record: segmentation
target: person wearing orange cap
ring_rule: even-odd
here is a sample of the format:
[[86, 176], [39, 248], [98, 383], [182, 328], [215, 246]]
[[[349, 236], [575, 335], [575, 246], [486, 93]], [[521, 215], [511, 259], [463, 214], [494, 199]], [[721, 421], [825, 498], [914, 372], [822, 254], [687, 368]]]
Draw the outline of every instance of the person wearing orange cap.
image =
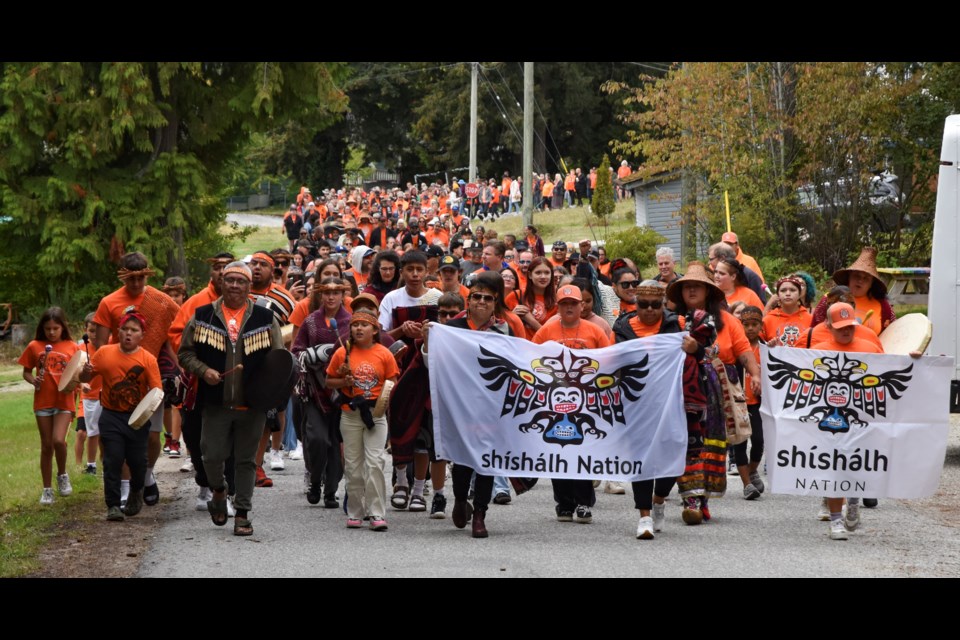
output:
[[[560, 286], [556, 293], [559, 321], [547, 322], [534, 334], [532, 341], [539, 345], [551, 340], [572, 349], [596, 349], [608, 346], [612, 343], [603, 330], [593, 323], [581, 319], [582, 294], [579, 288], [572, 284]], [[570, 522], [575, 521], [585, 524], [592, 522], [591, 504], [595, 501], [592, 480], [552, 479], [554, 497], [557, 503], [556, 508], [557, 519], [561, 522]]]
[[[855, 308], [845, 302], [837, 302], [826, 308], [825, 321], [830, 334], [812, 343], [810, 348], [818, 350], [869, 353], [883, 353], [882, 347], [856, 336], [857, 320]], [[826, 508], [829, 514], [830, 528], [829, 535], [832, 540], [848, 540], [848, 532], [856, 529], [860, 524], [859, 507], [860, 500], [856, 498], [849, 499], [845, 518], [843, 513], [844, 497], [825, 498]]]
[[[836, 284], [848, 286], [855, 300], [855, 308], [858, 321], [878, 335], [897, 318], [887, 298], [887, 289], [877, 270], [876, 264], [877, 248], [864, 246], [859, 257], [850, 267], [836, 271], [832, 276]], [[824, 320], [826, 307], [822, 299], [814, 311], [812, 325], [815, 326]]]
[[739, 244], [737, 234], [731, 231], [723, 233], [721, 241], [728, 244], [737, 252], [736, 256], [736, 260], [755, 272], [765, 284], [765, 280], [757, 262], [753, 257], [743, 252]]

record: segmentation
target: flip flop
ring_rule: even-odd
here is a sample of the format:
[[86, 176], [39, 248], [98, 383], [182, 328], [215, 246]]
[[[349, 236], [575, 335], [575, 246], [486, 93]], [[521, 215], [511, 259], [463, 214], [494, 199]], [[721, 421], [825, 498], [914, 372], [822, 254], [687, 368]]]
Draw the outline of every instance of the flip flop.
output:
[[235, 517], [234, 532], [233, 532], [235, 536], [250, 536], [253, 534], [253, 530], [251, 522], [248, 518], [237, 517]]
[[223, 526], [228, 522], [227, 502], [225, 492], [224, 494], [224, 498], [219, 501], [212, 499], [207, 502], [207, 509], [211, 516], [212, 522], [217, 526]]

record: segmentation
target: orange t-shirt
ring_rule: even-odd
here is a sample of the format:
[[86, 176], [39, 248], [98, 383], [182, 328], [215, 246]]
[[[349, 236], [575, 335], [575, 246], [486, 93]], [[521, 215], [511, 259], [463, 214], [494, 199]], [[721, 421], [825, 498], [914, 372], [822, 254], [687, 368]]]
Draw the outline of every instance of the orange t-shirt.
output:
[[122, 413], [132, 412], [150, 389], [162, 388], [160, 374], [156, 357], [143, 348], [139, 348], [132, 354], [123, 353], [118, 343], [102, 346], [91, 358], [95, 376], [99, 375], [104, 380], [100, 398], [102, 406], [106, 409]]
[[[807, 347], [808, 339], [811, 345], [815, 342], [829, 340], [832, 334], [825, 323], [821, 323], [801, 333], [795, 346], [805, 348]], [[882, 344], [879, 340], [879, 337], [869, 329], [860, 325], [856, 325], [854, 336], [855, 338], [867, 341], [882, 349]]]
[[859, 337], [855, 334], [851, 343], [844, 345], [837, 343], [828, 329], [826, 336], [818, 341], [813, 341], [809, 349], [832, 351], [836, 351], [866, 353], [883, 353], [882, 347], [875, 344], [870, 340]]
[[504, 320], [508, 325], [515, 337], [525, 338], [526, 336], [525, 326], [520, 318], [511, 311], [505, 311], [502, 315]]
[[33, 404], [34, 410], [55, 408], [61, 410], [76, 412], [75, 392], [59, 393], [58, 386], [63, 372], [70, 359], [80, 347], [74, 342], [65, 339], [55, 343], [33, 340], [27, 346], [17, 362], [27, 370], [32, 370], [39, 374], [39, 365], [45, 354], [45, 346], [50, 343], [53, 349], [46, 356], [44, 364], [44, 375], [39, 389], [35, 391]]
[[[885, 327], [883, 327], [882, 310], [881, 302], [867, 296], [855, 298], [855, 314], [857, 319], [861, 325], [866, 327], [878, 335], [880, 334]], [[865, 322], [866, 316], [869, 311], [873, 312]]]
[[642, 323], [638, 316], [635, 316], [627, 322], [636, 335], [641, 338], [657, 335], [660, 330], [662, 322], [662, 318], [654, 325], [646, 325]]
[[512, 182], [511, 178], [507, 177], [502, 180], [501, 189], [501, 193], [509, 195]]
[[550, 181], [548, 180], [543, 183], [542, 190], [542, 197], [547, 198], [552, 197], [554, 190], [555, 185]]
[[552, 340], [570, 348], [581, 349], [594, 349], [610, 346], [611, 342], [602, 329], [592, 322], [579, 319], [576, 329], [565, 329], [558, 317], [549, 319], [536, 333], [531, 340], [537, 345]]
[[739, 320], [727, 311], [721, 311], [724, 327], [718, 334], [716, 343], [719, 348], [718, 358], [725, 364], [734, 365], [737, 357], [753, 350], [744, 332], [742, 325]]
[[[546, 308], [543, 295], [536, 295], [534, 305], [531, 312], [536, 320], [542, 325], [550, 318], [556, 315], [558, 308], [556, 304], [550, 309]], [[532, 340], [537, 331], [524, 324], [527, 339]]]
[[[143, 314], [141, 307], [147, 292], [133, 299], [129, 294], [124, 286], [117, 290], [101, 299], [93, 320], [96, 324], [111, 329], [111, 343], [119, 343], [119, 323], [125, 309], [132, 304]], [[151, 313], [147, 319], [147, 328], [145, 332], [144, 345], [154, 356], [158, 355], [163, 344], [168, 338], [168, 332], [179, 311], [178, 305], [164, 293], [148, 285], [145, 289], [152, 289], [151, 295], [163, 296], [172, 307], [162, 308], [163, 312], [170, 315], [164, 317], [154, 317]], [[157, 324], [167, 322], [164, 326]]]
[[567, 191], [571, 191], [575, 190], [575, 176], [569, 174], [564, 181], [564, 189]]
[[754, 306], [763, 311], [764, 305], [760, 299], [754, 291], [748, 287], [737, 285], [732, 294], [725, 294], [728, 307], [732, 307], [735, 302], [742, 302], [748, 306]]
[[[350, 367], [354, 380], [354, 386], [339, 389], [349, 398], [361, 397], [373, 401], [379, 398], [384, 382], [399, 375], [399, 370], [395, 359], [388, 349], [378, 343], [374, 343], [368, 348], [364, 348], [354, 345], [350, 354]], [[346, 358], [344, 347], [339, 347], [332, 357], [327, 369], [327, 376], [332, 377], [343, 377], [338, 372], [340, 365], [344, 363]]]
[[446, 229], [442, 228], [438, 231], [431, 229], [426, 232], [425, 235], [428, 245], [436, 244], [436, 240], [445, 247], [449, 245], [449, 233]]
[[630, 175], [632, 171], [629, 166], [620, 166], [617, 171], [618, 178], [623, 178]]
[[[745, 371], [744, 374], [744, 382], [743, 387], [746, 399], [748, 405], [755, 405], [760, 404], [760, 398], [754, 395], [753, 390], [752, 392], [751, 378], [750, 374]], [[760, 356], [759, 341], [756, 345], [752, 345], [753, 350], [758, 366], [760, 366]]]
[[588, 177], [589, 177], [590, 186], [591, 190], [594, 190], [596, 186], [597, 175], [594, 171], [594, 173], [590, 173]]
[[798, 311], [792, 314], [787, 314], [781, 309], [774, 309], [763, 318], [763, 336], [766, 341], [777, 338], [781, 346], [795, 346], [801, 335], [810, 327], [812, 316], [807, 309], [800, 307]]

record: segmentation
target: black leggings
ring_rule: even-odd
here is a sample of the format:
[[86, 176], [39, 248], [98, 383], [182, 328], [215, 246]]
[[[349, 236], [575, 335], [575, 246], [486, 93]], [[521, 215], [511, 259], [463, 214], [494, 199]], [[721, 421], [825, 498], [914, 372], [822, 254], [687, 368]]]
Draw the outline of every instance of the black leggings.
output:
[[652, 508], [654, 494], [659, 497], [666, 498], [670, 493], [677, 480], [674, 476], [673, 478], [661, 478], [638, 481], [632, 483], [632, 487], [636, 509], [645, 510], [651, 510]]
[[[752, 445], [749, 457], [749, 463], [759, 463], [764, 453], [764, 446], [762, 420], [760, 413], [760, 404], [748, 405], [748, 410], [750, 418], [752, 434], [750, 440]], [[747, 440], [741, 443], [733, 446], [736, 465], [741, 466], [748, 464], [747, 450]]]

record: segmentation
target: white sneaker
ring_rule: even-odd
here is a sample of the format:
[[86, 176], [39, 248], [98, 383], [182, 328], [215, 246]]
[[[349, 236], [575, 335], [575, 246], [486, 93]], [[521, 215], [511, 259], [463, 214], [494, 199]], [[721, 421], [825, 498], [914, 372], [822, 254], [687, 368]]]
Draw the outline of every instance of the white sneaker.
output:
[[289, 460], [303, 460], [303, 452], [302, 443], [298, 441], [297, 446], [294, 450], [289, 453]]
[[832, 540], [848, 540], [848, 533], [846, 528], [842, 519], [839, 520], [834, 520], [830, 521], [830, 530], [829, 535]]
[[233, 504], [232, 500], [228, 497], [226, 500], [227, 504], [227, 512], [228, 518], [236, 517], [236, 511]]
[[194, 466], [192, 460], [188, 457], [185, 463], [180, 467], [180, 471], [186, 473], [192, 473], [195, 471]]
[[641, 517], [638, 524], [636, 535], [637, 539], [642, 539], [647, 540], [654, 539], [654, 531], [653, 518], [649, 516]]
[[52, 505], [54, 502], [54, 494], [53, 489], [48, 487], [43, 489], [42, 494], [40, 500], [40, 505]]
[[207, 502], [212, 500], [213, 494], [212, 490], [208, 487], [201, 487], [199, 490], [195, 507], [197, 511], [208, 511]]
[[665, 520], [665, 503], [659, 504], [654, 503], [652, 511], [653, 527], [654, 532], [662, 532]]
[[58, 475], [57, 478], [58, 491], [61, 496], [68, 496], [72, 494], [72, 486], [68, 474], [64, 474], [62, 475]]
[[604, 488], [604, 493], [608, 494], [619, 495], [625, 495], [625, 490], [622, 483], [615, 481], [607, 481]]
[[844, 506], [844, 516], [843, 520], [846, 530], [851, 532], [856, 530], [860, 524], [860, 504], [849, 504]]
[[823, 498], [821, 504], [820, 509], [818, 513], [818, 520], [823, 521], [830, 521], [830, 510], [826, 498]]
[[285, 465], [280, 451], [273, 449], [270, 454], [271, 458], [270, 465], [270, 469], [274, 471], [279, 470], [285, 470]]

